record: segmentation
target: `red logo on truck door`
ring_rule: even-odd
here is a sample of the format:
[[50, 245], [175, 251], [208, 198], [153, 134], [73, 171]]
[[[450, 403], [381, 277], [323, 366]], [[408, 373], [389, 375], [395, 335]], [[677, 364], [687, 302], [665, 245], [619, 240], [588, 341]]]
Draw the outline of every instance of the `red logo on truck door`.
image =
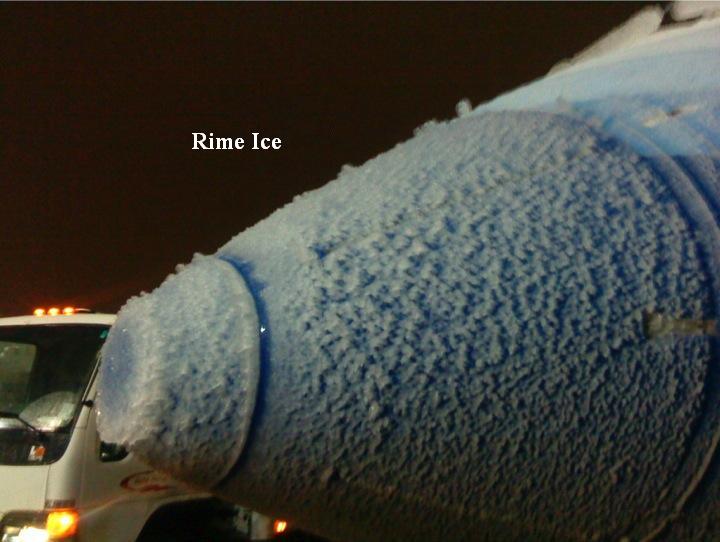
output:
[[122, 480], [121, 487], [127, 490], [141, 493], [161, 491], [171, 489], [173, 486], [169, 478], [155, 471], [146, 471], [131, 475]]

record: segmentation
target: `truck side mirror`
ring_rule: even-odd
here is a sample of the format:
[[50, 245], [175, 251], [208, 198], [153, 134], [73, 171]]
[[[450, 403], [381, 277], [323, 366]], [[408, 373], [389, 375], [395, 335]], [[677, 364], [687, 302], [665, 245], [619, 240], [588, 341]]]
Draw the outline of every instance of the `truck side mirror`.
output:
[[118, 444], [108, 443], [102, 441], [100, 442], [99, 457], [101, 462], [114, 462], [119, 461], [127, 457], [128, 453], [127, 449], [123, 446]]

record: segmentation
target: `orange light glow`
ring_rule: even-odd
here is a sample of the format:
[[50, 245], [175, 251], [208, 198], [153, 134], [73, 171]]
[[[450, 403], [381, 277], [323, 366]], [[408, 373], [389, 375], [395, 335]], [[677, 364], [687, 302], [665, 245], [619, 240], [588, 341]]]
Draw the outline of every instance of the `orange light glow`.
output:
[[50, 538], [65, 538], [70, 537], [76, 534], [78, 529], [79, 515], [76, 510], [57, 510], [49, 512], [46, 523], [46, 530]]
[[45, 315], [46, 313], [45, 309], [41, 308], [38, 308], [34, 310], [33, 314], [37, 317], [41, 317]]
[[280, 534], [286, 531], [288, 526], [287, 522], [283, 520], [275, 520], [274, 522], [273, 529], [275, 534]]
[[55, 307], [48, 309], [47, 314], [50, 316], [56, 316], [60, 314], [60, 309], [56, 307]]
[[65, 315], [71, 315], [75, 313], [75, 309], [72, 307], [65, 307], [62, 312]]

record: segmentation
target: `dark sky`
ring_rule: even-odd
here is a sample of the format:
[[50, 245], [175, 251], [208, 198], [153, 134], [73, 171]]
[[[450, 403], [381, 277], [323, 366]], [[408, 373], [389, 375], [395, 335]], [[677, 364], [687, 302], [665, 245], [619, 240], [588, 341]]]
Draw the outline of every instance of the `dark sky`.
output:
[[[293, 4], [5, 4], [0, 7], [0, 202], [0, 315], [27, 314], [36, 306], [75, 304], [105, 311], [115, 311], [130, 295], [155, 287], [180, 262], [188, 262], [194, 252], [209, 253], [301, 192], [320, 186], [335, 177], [344, 163], [359, 164], [412, 135], [413, 129], [431, 118], [446, 119], [454, 115], [455, 104], [466, 96], [475, 105], [546, 73], [554, 63], [579, 51], [641, 7], [633, 3]], [[213, 132], [221, 136], [246, 137], [253, 131], [283, 139], [280, 151], [191, 151], [192, 131]]]

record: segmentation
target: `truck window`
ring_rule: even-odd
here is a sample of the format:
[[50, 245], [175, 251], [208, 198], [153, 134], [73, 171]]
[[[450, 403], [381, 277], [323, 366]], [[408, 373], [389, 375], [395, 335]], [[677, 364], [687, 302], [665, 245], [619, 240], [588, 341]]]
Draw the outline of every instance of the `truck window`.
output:
[[[108, 325], [76, 324], [44, 324], [40, 325], [0, 326], [0, 465], [24, 465], [54, 462], [64, 453], [91, 376], [98, 362], [98, 353], [107, 335]], [[43, 454], [36, 453], [42, 448]]]
[[28, 387], [30, 376], [37, 350], [35, 345], [9, 341], [0, 341], [0, 411], [16, 412], [27, 402]]

